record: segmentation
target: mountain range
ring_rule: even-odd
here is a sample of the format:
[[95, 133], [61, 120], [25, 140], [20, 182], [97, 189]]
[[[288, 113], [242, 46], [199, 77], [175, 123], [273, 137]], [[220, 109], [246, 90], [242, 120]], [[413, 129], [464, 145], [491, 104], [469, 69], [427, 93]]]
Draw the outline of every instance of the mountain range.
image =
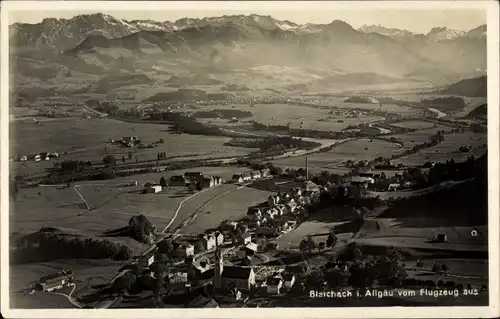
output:
[[231, 72], [236, 70], [267, 66], [293, 67], [324, 72], [330, 70], [343, 73], [374, 73], [386, 76], [434, 82], [449, 82], [468, 77], [484, 75], [486, 67], [486, 24], [467, 32], [435, 27], [426, 34], [415, 34], [405, 30], [390, 29], [379, 26], [364, 26], [356, 30], [351, 25], [339, 20], [326, 24], [300, 24], [275, 19], [270, 16], [252, 15], [239, 15], [215, 17], [207, 17], [202, 19], [184, 18], [174, 22], [145, 20], [126, 21], [106, 14], [77, 15], [70, 19], [47, 18], [37, 24], [12, 24], [9, 29], [11, 50], [21, 71], [30, 68], [54, 68], [94, 74], [105, 74], [114, 70], [130, 72], [169, 70], [176, 67], [195, 72]]

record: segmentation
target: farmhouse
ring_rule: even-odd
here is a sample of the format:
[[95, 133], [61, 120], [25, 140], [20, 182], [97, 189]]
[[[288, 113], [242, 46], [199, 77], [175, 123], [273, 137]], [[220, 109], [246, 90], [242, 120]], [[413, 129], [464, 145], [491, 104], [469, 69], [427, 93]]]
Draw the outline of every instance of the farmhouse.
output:
[[215, 185], [219, 185], [223, 183], [223, 181], [222, 177], [218, 176], [214, 176], [213, 179], [214, 177], [214, 183]]
[[254, 170], [256, 171], [252, 171], [251, 174], [251, 178], [255, 180], [255, 179], [259, 179], [262, 178], [262, 173], [258, 170]]
[[169, 180], [169, 184], [172, 186], [185, 186], [190, 183], [189, 182], [184, 176], [180, 175], [175, 175], [177, 176], [171, 176]]
[[206, 234], [201, 237], [201, 239], [202, 243], [205, 250], [211, 250], [215, 248], [216, 242], [215, 236], [211, 234]]
[[244, 180], [243, 181], [243, 176], [240, 174], [235, 174], [232, 176], [232, 180], [238, 183], [242, 183]]
[[64, 270], [63, 271], [53, 274], [41, 277], [39, 281], [37, 282], [36, 287], [38, 290], [50, 292], [63, 287], [73, 282], [75, 278], [72, 271]]
[[200, 172], [185, 172], [184, 176], [186, 179], [194, 182], [198, 182], [202, 180], [204, 176], [204, 174]]
[[271, 174], [270, 169], [266, 168], [265, 168], [261, 170], [261, 174], [262, 178], [263, 178], [271, 176]]
[[252, 267], [225, 266], [224, 263], [222, 253], [220, 249], [217, 249], [216, 254], [215, 270], [214, 279], [214, 286], [216, 290], [223, 290], [234, 289], [245, 290], [247, 291], [251, 289], [251, 287], [255, 285], [255, 273]]
[[203, 188], [209, 188], [215, 186], [215, 181], [213, 177], [205, 177], [204, 175], [200, 181], [202, 189]]

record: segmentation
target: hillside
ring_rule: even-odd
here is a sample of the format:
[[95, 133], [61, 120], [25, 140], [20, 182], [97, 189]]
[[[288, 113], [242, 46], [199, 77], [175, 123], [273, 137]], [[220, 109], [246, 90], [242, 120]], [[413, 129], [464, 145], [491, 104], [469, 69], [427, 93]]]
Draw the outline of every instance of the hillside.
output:
[[457, 82], [449, 86], [449, 87], [442, 91], [442, 93], [447, 94], [459, 95], [469, 97], [487, 97], [487, 76], [481, 76], [475, 78], [465, 79]]
[[487, 105], [486, 103], [477, 107], [468, 114], [467, 117], [471, 118], [486, 119], [487, 117]]
[[43, 262], [60, 259], [82, 258], [91, 259], [96, 259], [107, 258], [117, 260], [126, 260], [141, 253], [147, 246], [136, 241], [131, 238], [112, 238], [96, 237], [84, 234], [78, 231], [70, 229], [50, 227], [44, 227], [38, 231], [15, 239], [11, 239], [11, 258], [13, 263]]

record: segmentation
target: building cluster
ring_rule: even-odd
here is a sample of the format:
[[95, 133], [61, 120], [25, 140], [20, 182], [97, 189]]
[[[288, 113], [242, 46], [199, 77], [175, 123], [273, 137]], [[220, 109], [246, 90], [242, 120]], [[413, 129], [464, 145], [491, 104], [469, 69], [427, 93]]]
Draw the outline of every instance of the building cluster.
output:
[[29, 155], [20, 155], [10, 159], [13, 161], [22, 161], [20, 162], [33, 161], [38, 162], [43, 161], [47, 161], [53, 158], [55, 158], [59, 157], [59, 154], [55, 152], [40, 152], [42, 153], [38, 153]]
[[61, 270], [63, 271], [41, 277], [35, 284], [35, 289], [46, 292], [51, 292], [64, 287], [70, 285], [74, 282], [75, 278], [71, 270]]
[[368, 172], [361, 172], [357, 174], [352, 176], [351, 175], [350, 184], [354, 186], [359, 186], [365, 189], [375, 191], [395, 191], [404, 189], [408, 189], [414, 186], [416, 182], [409, 180], [405, 180], [402, 173], [397, 173], [390, 178], [385, 178], [382, 174], [378, 173]]
[[[179, 293], [189, 293], [198, 287], [210, 286], [216, 291], [216, 295], [236, 300], [242, 300], [252, 290], [269, 295], [282, 294], [284, 290], [290, 289], [294, 286], [296, 278], [294, 273], [283, 270], [262, 272], [262, 266], [258, 266], [260, 274], [256, 275], [256, 265], [262, 262], [259, 254], [269, 249], [276, 250], [279, 245], [269, 243], [268, 239], [279, 235], [294, 228], [307, 213], [304, 206], [312, 200], [319, 192], [319, 188], [316, 184], [307, 181], [292, 190], [271, 195], [264, 207], [258, 207], [250, 208], [247, 215], [238, 221], [224, 221], [215, 229], [207, 230], [204, 234], [180, 236], [176, 238], [167, 239], [171, 246], [159, 246], [157, 254], [167, 254], [171, 259], [171, 263], [175, 265], [166, 277], [170, 290]], [[168, 251], [164, 251], [162, 247], [170, 247]]]
[[266, 168], [265, 169], [259, 170], [255, 170], [253, 171], [236, 174], [233, 175], [232, 180], [237, 183], [241, 183], [268, 177], [271, 176], [270, 170]]
[[186, 172], [182, 175], [175, 175], [170, 177], [169, 182], [169, 186], [186, 186], [195, 185], [197, 188], [202, 189], [213, 187], [221, 184], [224, 182], [221, 176], [211, 176], [204, 174], [200, 172]]

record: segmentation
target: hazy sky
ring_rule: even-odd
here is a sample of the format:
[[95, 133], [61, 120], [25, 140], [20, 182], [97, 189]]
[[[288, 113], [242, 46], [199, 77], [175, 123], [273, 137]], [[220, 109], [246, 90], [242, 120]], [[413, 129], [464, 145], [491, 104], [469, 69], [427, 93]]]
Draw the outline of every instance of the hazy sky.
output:
[[[339, 7], [331, 3], [327, 5], [316, 2], [316, 4], [293, 3], [269, 5], [264, 2], [245, 3], [247, 5], [228, 5], [235, 3], [227, 2], [190, 4], [189, 2], [173, 5], [164, 2], [159, 8], [157, 4], [146, 4], [131, 8], [131, 3], [117, 2], [113, 5], [99, 6], [100, 10], [88, 10], [89, 7], [98, 7], [95, 5], [58, 7], [58, 11], [49, 11], [47, 6], [28, 11], [26, 6], [20, 11], [11, 11], [9, 22], [38, 23], [47, 17], [60, 18], [70, 18], [76, 15], [102, 12], [125, 20], [148, 19], [159, 21], [174, 21], [183, 17], [200, 18], [208, 16], [216, 16], [242, 14], [250, 14], [269, 15], [280, 20], [288, 20], [298, 23], [328, 23], [337, 19], [342, 20], [357, 28], [365, 24], [370, 25], [382, 25], [386, 27], [404, 29], [419, 33], [426, 33], [433, 27], [442, 26], [454, 29], [469, 30], [486, 23], [486, 11], [481, 9], [467, 8], [453, 9], [427, 6], [422, 9], [422, 4], [411, 9], [403, 8], [387, 8], [383, 9], [365, 6], [361, 7], [343, 6]], [[120, 11], [117, 7], [121, 8], [128, 7], [136, 10]], [[456, 1], [453, 8], [458, 8]]]

